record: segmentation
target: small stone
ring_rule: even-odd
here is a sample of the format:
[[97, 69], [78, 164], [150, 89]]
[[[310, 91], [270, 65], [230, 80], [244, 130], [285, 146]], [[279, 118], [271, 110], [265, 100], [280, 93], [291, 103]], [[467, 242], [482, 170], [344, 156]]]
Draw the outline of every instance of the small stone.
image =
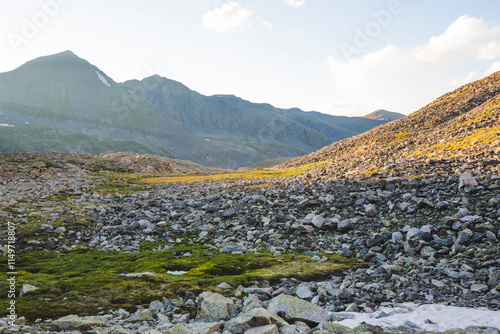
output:
[[39, 288], [33, 285], [28, 284], [24, 284], [21, 288], [21, 289], [19, 297], [23, 297], [24, 296], [31, 291], [38, 289]]
[[493, 232], [489, 231], [487, 231], [486, 234], [487, 239], [491, 241], [497, 241], [497, 238]]
[[320, 215], [316, 215], [312, 220], [312, 224], [317, 228], [319, 228], [319, 229], [323, 227], [325, 219]]
[[313, 298], [314, 294], [310, 289], [308, 286], [302, 284], [298, 286], [296, 290], [296, 296], [302, 299], [308, 300], [309, 301]]
[[435, 249], [429, 246], [425, 246], [421, 249], [420, 253], [422, 257], [426, 259], [429, 258], [434, 258], [436, 253]]
[[394, 243], [396, 243], [402, 240], [403, 238], [403, 236], [401, 232], [394, 232], [392, 233], [392, 237], [391, 241]]
[[472, 284], [470, 288], [470, 291], [473, 292], [478, 292], [480, 293], [485, 292], [489, 290], [487, 285], [485, 284]]

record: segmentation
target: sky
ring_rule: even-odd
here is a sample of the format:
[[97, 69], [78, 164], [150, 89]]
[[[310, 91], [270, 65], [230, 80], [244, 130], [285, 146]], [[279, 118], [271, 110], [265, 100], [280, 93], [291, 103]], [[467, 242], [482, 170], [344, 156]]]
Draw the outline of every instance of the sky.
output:
[[0, 0], [0, 72], [9, 71], [34, 58], [69, 50], [98, 67], [117, 82], [142, 78], [156, 74], [175, 80], [204, 95], [233, 94], [253, 102], [268, 103], [281, 108], [297, 107], [307, 111], [314, 110], [336, 115], [358, 116], [380, 109], [410, 114], [451, 90], [500, 70], [500, 1], [484, 0], [270, 0], [141, 0]]

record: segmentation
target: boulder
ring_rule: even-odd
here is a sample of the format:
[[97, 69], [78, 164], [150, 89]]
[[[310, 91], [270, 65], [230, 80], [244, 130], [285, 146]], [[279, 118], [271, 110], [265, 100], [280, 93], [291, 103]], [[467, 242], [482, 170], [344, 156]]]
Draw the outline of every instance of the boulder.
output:
[[256, 308], [247, 312], [241, 313], [239, 316], [232, 319], [225, 324], [224, 330], [234, 334], [235, 333], [243, 333], [248, 329], [258, 327], [274, 324], [279, 327], [284, 326], [289, 324], [280, 317], [270, 311], [263, 308]]
[[325, 322], [329, 320], [329, 314], [325, 309], [296, 297], [288, 295], [282, 294], [270, 300], [268, 310], [276, 314], [283, 315], [284, 319], [288, 321], [302, 321], [310, 325], [316, 326], [320, 323]]
[[148, 309], [146, 310], [142, 310], [137, 312], [131, 316], [127, 319], [125, 319], [129, 322], [151, 321], [154, 320], [151, 310]]
[[319, 330], [325, 331], [329, 333], [336, 334], [342, 334], [347, 333], [351, 331], [351, 328], [332, 322], [328, 321], [320, 324], [317, 328]]
[[459, 179], [459, 188], [461, 188], [465, 186], [474, 187], [478, 185], [478, 183], [470, 172], [466, 172], [462, 174], [461, 175]]
[[72, 331], [76, 330], [83, 331], [90, 330], [94, 327], [102, 326], [106, 324], [106, 321], [99, 317], [90, 316], [82, 318], [76, 315], [69, 315], [58, 319], [53, 322], [51, 328], [52, 331]]
[[221, 295], [217, 293], [207, 292], [202, 292], [198, 298], [199, 306], [200, 304], [199, 312], [197, 316], [198, 321], [212, 322], [216, 322], [222, 320], [227, 320], [233, 318], [237, 313], [237, 309], [232, 300]]

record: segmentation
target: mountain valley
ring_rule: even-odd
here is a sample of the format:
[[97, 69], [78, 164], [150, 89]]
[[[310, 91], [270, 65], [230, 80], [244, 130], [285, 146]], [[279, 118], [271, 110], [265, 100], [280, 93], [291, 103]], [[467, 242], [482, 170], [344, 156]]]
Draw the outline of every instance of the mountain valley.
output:
[[[155, 333], [223, 333], [499, 333], [500, 286], [500, 71], [449, 93], [412, 114], [331, 144], [310, 154], [282, 162], [273, 168], [226, 170], [204, 167], [193, 163], [144, 153], [109, 152], [99, 155], [85, 153], [0, 153], [0, 214], [4, 238], [11, 226], [15, 226], [17, 279], [23, 293], [17, 302], [19, 328], [28, 332]], [[157, 86], [144, 95], [151, 112], [163, 110], [158, 119], [182, 128], [184, 133], [202, 133], [208, 143], [226, 134], [214, 115], [207, 116], [214, 104], [255, 110], [255, 114], [268, 122], [269, 105], [256, 105], [232, 96], [216, 96], [204, 103], [201, 95], [185, 95], [186, 87], [167, 79], [151, 77], [142, 82], [128, 82], [119, 87]], [[309, 114], [296, 110], [275, 111], [272, 127], [296, 132], [296, 137], [283, 139], [290, 146], [308, 137], [310, 144], [335, 133], [327, 115], [311, 119]], [[242, 137], [254, 133], [237, 117], [231, 118], [235, 109], [228, 109], [225, 116]], [[203, 113], [177, 114], [172, 99], [193, 108], [201, 103]], [[135, 115], [133, 111], [117, 123], [125, 129]], [[270, 141], [280, 135], [266, 130], [258, 135]], [[9, 284], [4, 279], [0, 283], [1, 296], [7, 295]], [[430, 309], [425, 318], [417, 315], [421, 306]], [[368, 130], [359, 124], [343, 131]], [[91, 124], [91, 115], [80, 116], [83, 123]], [[8, 299], [0, 299], [2, 310], [7, 310]], [[159, 128], [143, 128], [153, 136]], [[111, 87], [118, 85], [102, 74]], [[3, 253], [8, 254], [7, 244], [3, 244]], [[111, 135], [117, 129], [105, 128]], [[7, 255], [0, 259], [7, 266]], [[298, 127], [305, 123], [310, 130]]]

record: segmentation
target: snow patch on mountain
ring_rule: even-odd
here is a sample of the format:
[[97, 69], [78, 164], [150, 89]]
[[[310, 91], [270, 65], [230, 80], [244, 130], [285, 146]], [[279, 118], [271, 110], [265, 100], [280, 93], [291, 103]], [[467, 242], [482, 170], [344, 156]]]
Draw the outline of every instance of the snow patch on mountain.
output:
[[100, 81], [104, 83], [102, 84], [108, 85], [106, 86], [110, 87], [110, 85], [107, 81], [106, 78], [97, 71], [96, 72], [96, 73]]

